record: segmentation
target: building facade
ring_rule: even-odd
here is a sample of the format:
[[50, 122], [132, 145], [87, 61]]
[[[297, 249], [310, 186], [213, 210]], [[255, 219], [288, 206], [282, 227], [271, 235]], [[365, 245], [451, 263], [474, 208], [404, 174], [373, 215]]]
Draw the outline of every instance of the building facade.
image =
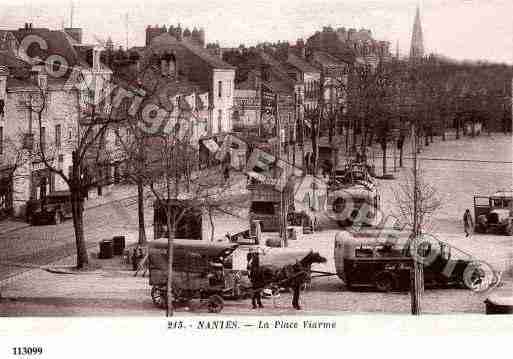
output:
[[[0, 166], [0, 202], [8, 214], [23, 215], [26, 201], [30, 199], [40, 199], [54, 191], [63, 191], [68, 189], [66, 182], [57, 174], [49, 170], [42, 157], [42, 152], [48, 164], [68, 176], [72, 164], [71, 153], [75, 148], [80, 135], [79, 125], [87, 116], [87, 111], [91, 103], [99, 103], [109, 98], [103, 92], [107, 91], [112, 72], [99, 62], [101, 49], [79, 43], [80, 37], [72, 39], [65, 32], [34, 28], [27, 23], [24, 28], [12, 31], [15, 42], [10, 36], [11, 48], [0, 54]], [[23, 49], [12, 49], [12, 44], [18, 46], [26, 36], [34, 36], [47, 44], [47, 51], [42, 53], [30, 46], [26, 54]], [[48, 58], [57, 53], [62, 61], [57, 64]]]
[[173, 55], [174, 59], [176, 60], [177, 74], [185, 79], [198, 85], [201, 92], [208, 92], [209, 97], [208, 110], [208, 126], [207, 131], [209, 136], [232, 131], [232, 125], [231, 120], [234, 101], [234, 90], [235, 68], [217, 57], [211, 54], [205, 49], [186, 39], [179, 40], [168, 33], [164, 33], [152, 39], [150, 50], [158, 54], [167, 52]]

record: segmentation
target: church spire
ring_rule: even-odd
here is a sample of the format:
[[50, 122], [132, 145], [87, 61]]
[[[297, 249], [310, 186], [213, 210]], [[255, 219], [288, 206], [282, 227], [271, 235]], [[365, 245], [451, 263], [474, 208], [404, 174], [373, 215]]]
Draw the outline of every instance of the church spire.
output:
[[410, 54], [410, 59], [412, 60], [422, 58], [424, 55], [423, 36], [420, 18], [420, 11], [418, 6], [417, 6], [415, 18], [413, 28], [411, 45]]

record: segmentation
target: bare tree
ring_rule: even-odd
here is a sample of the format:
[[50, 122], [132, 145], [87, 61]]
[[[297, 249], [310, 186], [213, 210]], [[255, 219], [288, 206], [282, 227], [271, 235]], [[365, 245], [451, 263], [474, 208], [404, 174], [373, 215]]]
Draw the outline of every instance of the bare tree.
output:
[[[223, 178], [222, 173], [217, 167], [213, 167], [199, 170], [197, 164], [197, 154], [191, 143], [190, 135], [179, 133], [179, 125], [175, 122], [168, 133], [164, 133], [151, 137], [152, 144], [150, 166], [146, 172], [150, 189], [160, 207], [165, 209], [167, 227], [168, 249], [168, 262], [167, 309], [167, 316], [173, 316], [173, 244], [178, 225], [188, 211], [198, 211], [211, 214], [218, 210], [228, 212], [233, 201], [229, 192], [233, 182]], [[191, 163], [194, 170], [190, 171]]]
[[[111, 117], [111, 110], [109, 92], [107, 88], [108, 79], [99, 75], [93, 80], [82, 72], [78, 71], [73, 73], [74, 79], [56, 90], [68, 95], [71, 106], [77, 115], [78, 123], [72, 123], [71, 135], [63, 145], [68, 153], [72, 153], [72, 165], [68, 174], [61, 167], [57, 160], [60, 149], [58, 144], [48, 143], [43, 128], [45, 119], [49, 106], [51, 91], [44, 77], [28, 94], [23, 104], [29, 113], [30, 129], [34, 119], [37, 127], [38, 139], [33, 154], [36, 159], [44, 164], [45, 168], [62, 179], [67, 185], [70, 191], [75, 241], [77, 252], [77, 269], [84, 269], [89, 264], [83, 225], [84, 195], [92, 186], [105, 184], [105, 165], [109, 163], [111, 154], [106, 146], [107, 132], [116, 120]], [[105, 91], [105, 97], [97, 92], [98, 88]], [[98, 86], [100, 80], [104, 80], [105, 86]]]
[[[404, 183], [396, 190], [395, 195], [396, 203], [398, 210], [397, 216], [403, 220], [412, 230], [410, 242], [410, 253], [417, 255], [419, 247], [419, 242], [427, 221], [442, 204], [441, 200], [435, 188], [428, 183], [419, 173], [417, 157], [417, 147], [420, 140], [416, 130], [417, 123], [412, 123], [413, 161], [413, 167], [411, 175], [407, 176]], [[414, 256], [410, 287], [411, 297], [411, 311], [413, 315], [417, 315], [421, 314], [421, 299], [423, 291], [424, 280], [423, 269], [423, 263]]]
[[[429, 227], [431, 218], [442, 206], [443, 202], [437, 189], [426, 180], [425, 176], [421, 171], [417, 176], [417, 181], [416, 190], [414, 189], [415, 185], [413, 170], [408, 170], [405, 175], [404, 181], [398, 185], [394, 192], [394, 197], [398, 212], [397, 216], [402, 219], [404, 224], [413, 229], [416, 221], [419, 233], [423, 233], [425, 229]], [[415, 204], [414, 197], [416, 197], [416, 206]], [[417, 210], [415, 215], [415, 206]]]

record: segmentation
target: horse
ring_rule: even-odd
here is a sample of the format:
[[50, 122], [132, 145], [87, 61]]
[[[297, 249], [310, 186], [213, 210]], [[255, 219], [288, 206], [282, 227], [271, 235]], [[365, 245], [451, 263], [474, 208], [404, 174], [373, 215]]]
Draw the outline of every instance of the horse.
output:
[[252, 303], [254, 309], [258, 307], [263, 308], [261, 301], [261, 293], [265, 287], [272, 284], [284, 288], [289, 288], [293, 290], [293, 294], [292, 305], [295, 309], [300, 310], [299, 300], [301, 288], [310, 278], [311, 265], [315, 263], [324, 263], [328, 261], [317, 252], [310, 251], [304, 258], [294, 264], [286, 265], [282, 268], [272, 265], [259, 265], [259, 252], [248, 253], [248, 261], [249, 277], [253, 288]]

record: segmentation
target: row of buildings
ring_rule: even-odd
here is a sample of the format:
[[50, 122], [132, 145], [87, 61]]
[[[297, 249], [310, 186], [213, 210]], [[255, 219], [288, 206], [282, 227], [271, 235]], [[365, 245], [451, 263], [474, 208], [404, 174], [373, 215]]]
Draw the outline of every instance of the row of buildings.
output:
[[[40, 159], [33, 155], [40, 148], [51, 148], [49, 159], [55, 167], [65, 172], [71, 170], [71, 153], [74, 148], [81, 121], [87, 116], [88, 102], [104, 102], [103, 109], [113, 108], [112, 98], [104, 94], [112, 86], [120, 86], [116, 73], [136, 74], [135, 83], [146, 81], [141, 74], [148, 69], [159, 84], [153, 98], [165, 99], [171, 117], [187, 115], [191, 125], [191, 145], [197, 149], [200, 163], [207, 165], [212, 162], [226, 134], [238, 133], [242, 136], [252, 133], [261, 139], [279, 138], [283, 141], [296, 140], [308, 130], [308, 122], [303, 120], [306, 112], [315, 109], [321, 101], [325, 108], [340, 111], [346, 110], [349, 67], [355, 64], [374, 65], [380, 59], [391, 57], [388, 43], [374, 40], [369, 30], [339, 29], [325, 28], [305, 41], [300, 39], [292, 46], [284, 43], [259, 45], [253, 48], [222, 49], [215, 45], [206, 45], [204, 29], [182, 30], [181, 26], [147, 26], [145, 47], [133, 47], [118, 57], [110, 40], [105, 48], [83, 43], [81, 28], [53, 30], [25, 25], [21, 29], [0, 32], [0, 213], [22, 215], [27, 199], [38, 199], [53, 191], [66, 190], [67, 184], [48, 170]], [[110, 156], [107, 162], [94, 166], [93, 174], [114, 181], [121, 176], [122, 157]], [[33, 100], [43, 90], [47, 104], [39, 122]], [[106, 132], [102, 146], [116, 148], [118, 129], [113, 129]], [[232, 149], [231, 164], [240, 168], [245, 162], [244, 151]], [[27, 38], [33, 42], [26, 47]], [[83, 76], [73, 77], [77, 71]]]

